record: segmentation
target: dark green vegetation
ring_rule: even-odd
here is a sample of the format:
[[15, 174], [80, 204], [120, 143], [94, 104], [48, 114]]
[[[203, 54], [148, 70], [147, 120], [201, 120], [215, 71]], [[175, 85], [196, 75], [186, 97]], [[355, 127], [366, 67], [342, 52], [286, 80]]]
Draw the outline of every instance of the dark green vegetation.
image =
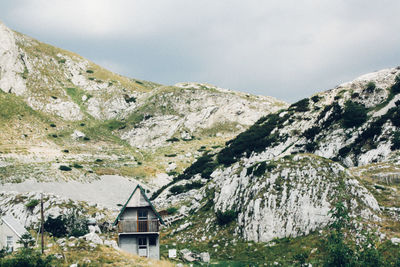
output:
[[[292, 110], [298, 112], [305, 112], [310, 110], [309, 107], [309, 99], [307, 98], [305, 98], [291, 105], [288, 109], [288, 110]], [[317, 101], [316, 97], [313, 97], [313, 102], [317, 102], [316, 99]]]
[[237, 218], [237, 212], [236, 212], [233, 210], [228, 210], [224, 212], [222, 212], [218, 210], [216, 214], [218, 224], [222, 226], [228, 224], [233, 221]]
[[[400, 125], [400, 101], [396, 101], [396, 106], [388, 110], [385, 114], [371, 122], [368, 126], [355, 140], [352, 144], [348, 145], [339, 150], [339, 156], [343, 158], [347, 156], [352, 151], [357, 157], [361, 152], [362, 148], [376, 148], [376, 136], [381, 135], [383, 126], [386, 122], [390, 121], [394, 126], [399, 127]], [[397, 145], [399, 140], [398, 141], [398, 136], [395, 131], [392, 140], [393, 144], [392, 146], [392, 150], [395, 150], [399, 148]]]
[[58, 238], [61, 237], [72, 236], [77, 237], [82, 236], [88, 233], [89, 231], [87, 224], [87, 219], [79, 215], [75, 210], [70, 213], [57, 216], [59, 217], [54, 218], [50, 216], [47, 219], [44, 224], [45, 231], [49, 233], [53, 236]]
[[21, 236], [21, 238], [16, 242], [22, 245], [22, 248], [18, 249], [18, 251], [14, 253], [9, 253], [4, 250], [0, 250], [0, 266], [5, 267], [47, 267], [54, 266], [55, 262], [54, 258], [51, 256], [45, 256], [41, 255], [38, 251], [33, 248], [35, 242], [33, 238], [30, 233], [26, 233]]
[[343, 126], [347, 128], [349, 128], [359, 126], [363, 124], [367, 119], [367, 110], [363, 105], [356, 103], [353, 102], [349, 100], [345, 104], [345, 106], [343, 114]]
[[59, 168], [60, 170], [65, 171], [70, 171], [73, 170], [69, 167], [64, 165], [60, 165]]
[[349, 197], [345, 195], [345, 190], [344, 181], [340, 181], [338, 188], [338, 198], [335, 206], [331, 209], [330, 213], [333, 220], [329, 227], [329, 233], [325, 241], [327, 254], [326, 261], [324, 262], [324, 266], [367, 266], [375, 267], [382, 266], [390, 266], [391, 259], [384, 259], [382, 251], [378, 249], [378, 235], [370, 230], [363, 230], [361, 231], [356, 228], [355, 223], [351, 218], [349, 209], [350, 201]]
[[168, 190], [174, 195], [183, 193], [189, 191], [193, 189], [197, 189], [202, 187], [204, 184], [198, 181], [193, 181], [195, 182], [184, 184], [186, 185], [177, 185], [173, 186]]
[[239, 158], [244, 155], [248, 157], [250, 156], [252, 152], [260, 152], [264, 150], [268, 147], [276, 145], [280, 140], [277, 133], [271, 134], [272, 131], [277, 127], [281, 125], [288, 119], [289, 115], [287, 114], [284, 116], [280, 117], [278, 112], [278, 114], [271, 114], [258, 120], [257, 122], [246, 131], [240, 134], [235, 138], [231, 140], [226, 143], [227, 146], [218, 153], [217, 158], [218, 163], [226, 166], [230, 166], [233, 163]]
[[33, 210], [39, 203], [39, 200], [37, 199], [33, 199], [31, 200], [27, 203], [25, 205], [29, 210]]

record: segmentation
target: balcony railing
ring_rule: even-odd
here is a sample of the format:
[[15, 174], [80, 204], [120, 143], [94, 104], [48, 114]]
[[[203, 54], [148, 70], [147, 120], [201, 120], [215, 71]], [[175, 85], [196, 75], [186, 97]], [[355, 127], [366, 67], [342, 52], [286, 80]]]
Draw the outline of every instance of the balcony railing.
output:
[[138, 232], [159, 232], [159, 221], [157, 220], [139, 220], [141, 221], [133, 220], [120, 220], [118, 224], [118, 231], [119, 233]]

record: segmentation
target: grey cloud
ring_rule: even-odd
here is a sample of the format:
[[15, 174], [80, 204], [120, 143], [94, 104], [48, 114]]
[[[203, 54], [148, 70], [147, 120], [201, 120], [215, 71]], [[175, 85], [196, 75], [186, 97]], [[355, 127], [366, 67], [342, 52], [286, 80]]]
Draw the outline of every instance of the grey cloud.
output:
[[400, 2], [393, 0], [372, 1], [350, 0], [263, 1], [259, 0], [235, 1], [155, 0], [151, 1], [103, 0], [56, 0], [52, 1], [38, 0], [18, 0], [14, 1], [3, 1], [0, 5], [0, 18], [10, 27], [44, 41], [78, 53], [99, 63], [104, 63], [113, 70], [129, 76], [169, 84], [184, 81], [208, 82], [223, 87], [257, 94], [270, 95], [289, 101], [295, 101], [319, 91], [331, 88], [340, 83], [354, 78], [358, 75], [382, 68], [400, 65], [400, 55], [397, 51], [400, 44], [400, 23], [397, 12], [400, 8]]

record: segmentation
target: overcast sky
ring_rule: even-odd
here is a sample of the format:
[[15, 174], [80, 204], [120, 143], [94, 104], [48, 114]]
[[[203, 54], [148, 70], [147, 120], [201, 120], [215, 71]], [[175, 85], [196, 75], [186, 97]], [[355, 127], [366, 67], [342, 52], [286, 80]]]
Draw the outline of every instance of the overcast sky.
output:
[[331, 88], [343, 82], [351, 80], [362, 74], [389, 67], [400, 66], [400, 0], [394, 0], [252, 0], [43, 0], [0, 0], [0, 18], [8, 27], [48, 43], [77, 53], [111, 70], [130, 77], [168, 84], [186, 81], [206, 82], [225, 88], [263, 95], [268, 95], [291, 102]]

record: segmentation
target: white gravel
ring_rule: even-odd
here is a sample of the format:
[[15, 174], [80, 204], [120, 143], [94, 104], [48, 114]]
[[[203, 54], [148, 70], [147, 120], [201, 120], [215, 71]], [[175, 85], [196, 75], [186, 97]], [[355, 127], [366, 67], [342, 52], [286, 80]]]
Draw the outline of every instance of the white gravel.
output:
[[[84, 183], [75, 181], [63, 182], [44, 182], [39, 183], [33, 180], [28, 180], [21, 183], [8, 183], [0, 186], [0, 191], [6, 191], [4, 192], [15, 191], [20, 193], [33, 192], [53, 193], [57, 195], [75, 200], [85, 201], [100, 204], [109, 207], [115, 208], [117, 204], [122, 204], [125, 202], [139, 182], [133, 179], [130, 179], [115, 175], [105, 175], [100, 177], [100, 180]], [[145, 184], [139, 183], [145, 188], [147, 188]]]

